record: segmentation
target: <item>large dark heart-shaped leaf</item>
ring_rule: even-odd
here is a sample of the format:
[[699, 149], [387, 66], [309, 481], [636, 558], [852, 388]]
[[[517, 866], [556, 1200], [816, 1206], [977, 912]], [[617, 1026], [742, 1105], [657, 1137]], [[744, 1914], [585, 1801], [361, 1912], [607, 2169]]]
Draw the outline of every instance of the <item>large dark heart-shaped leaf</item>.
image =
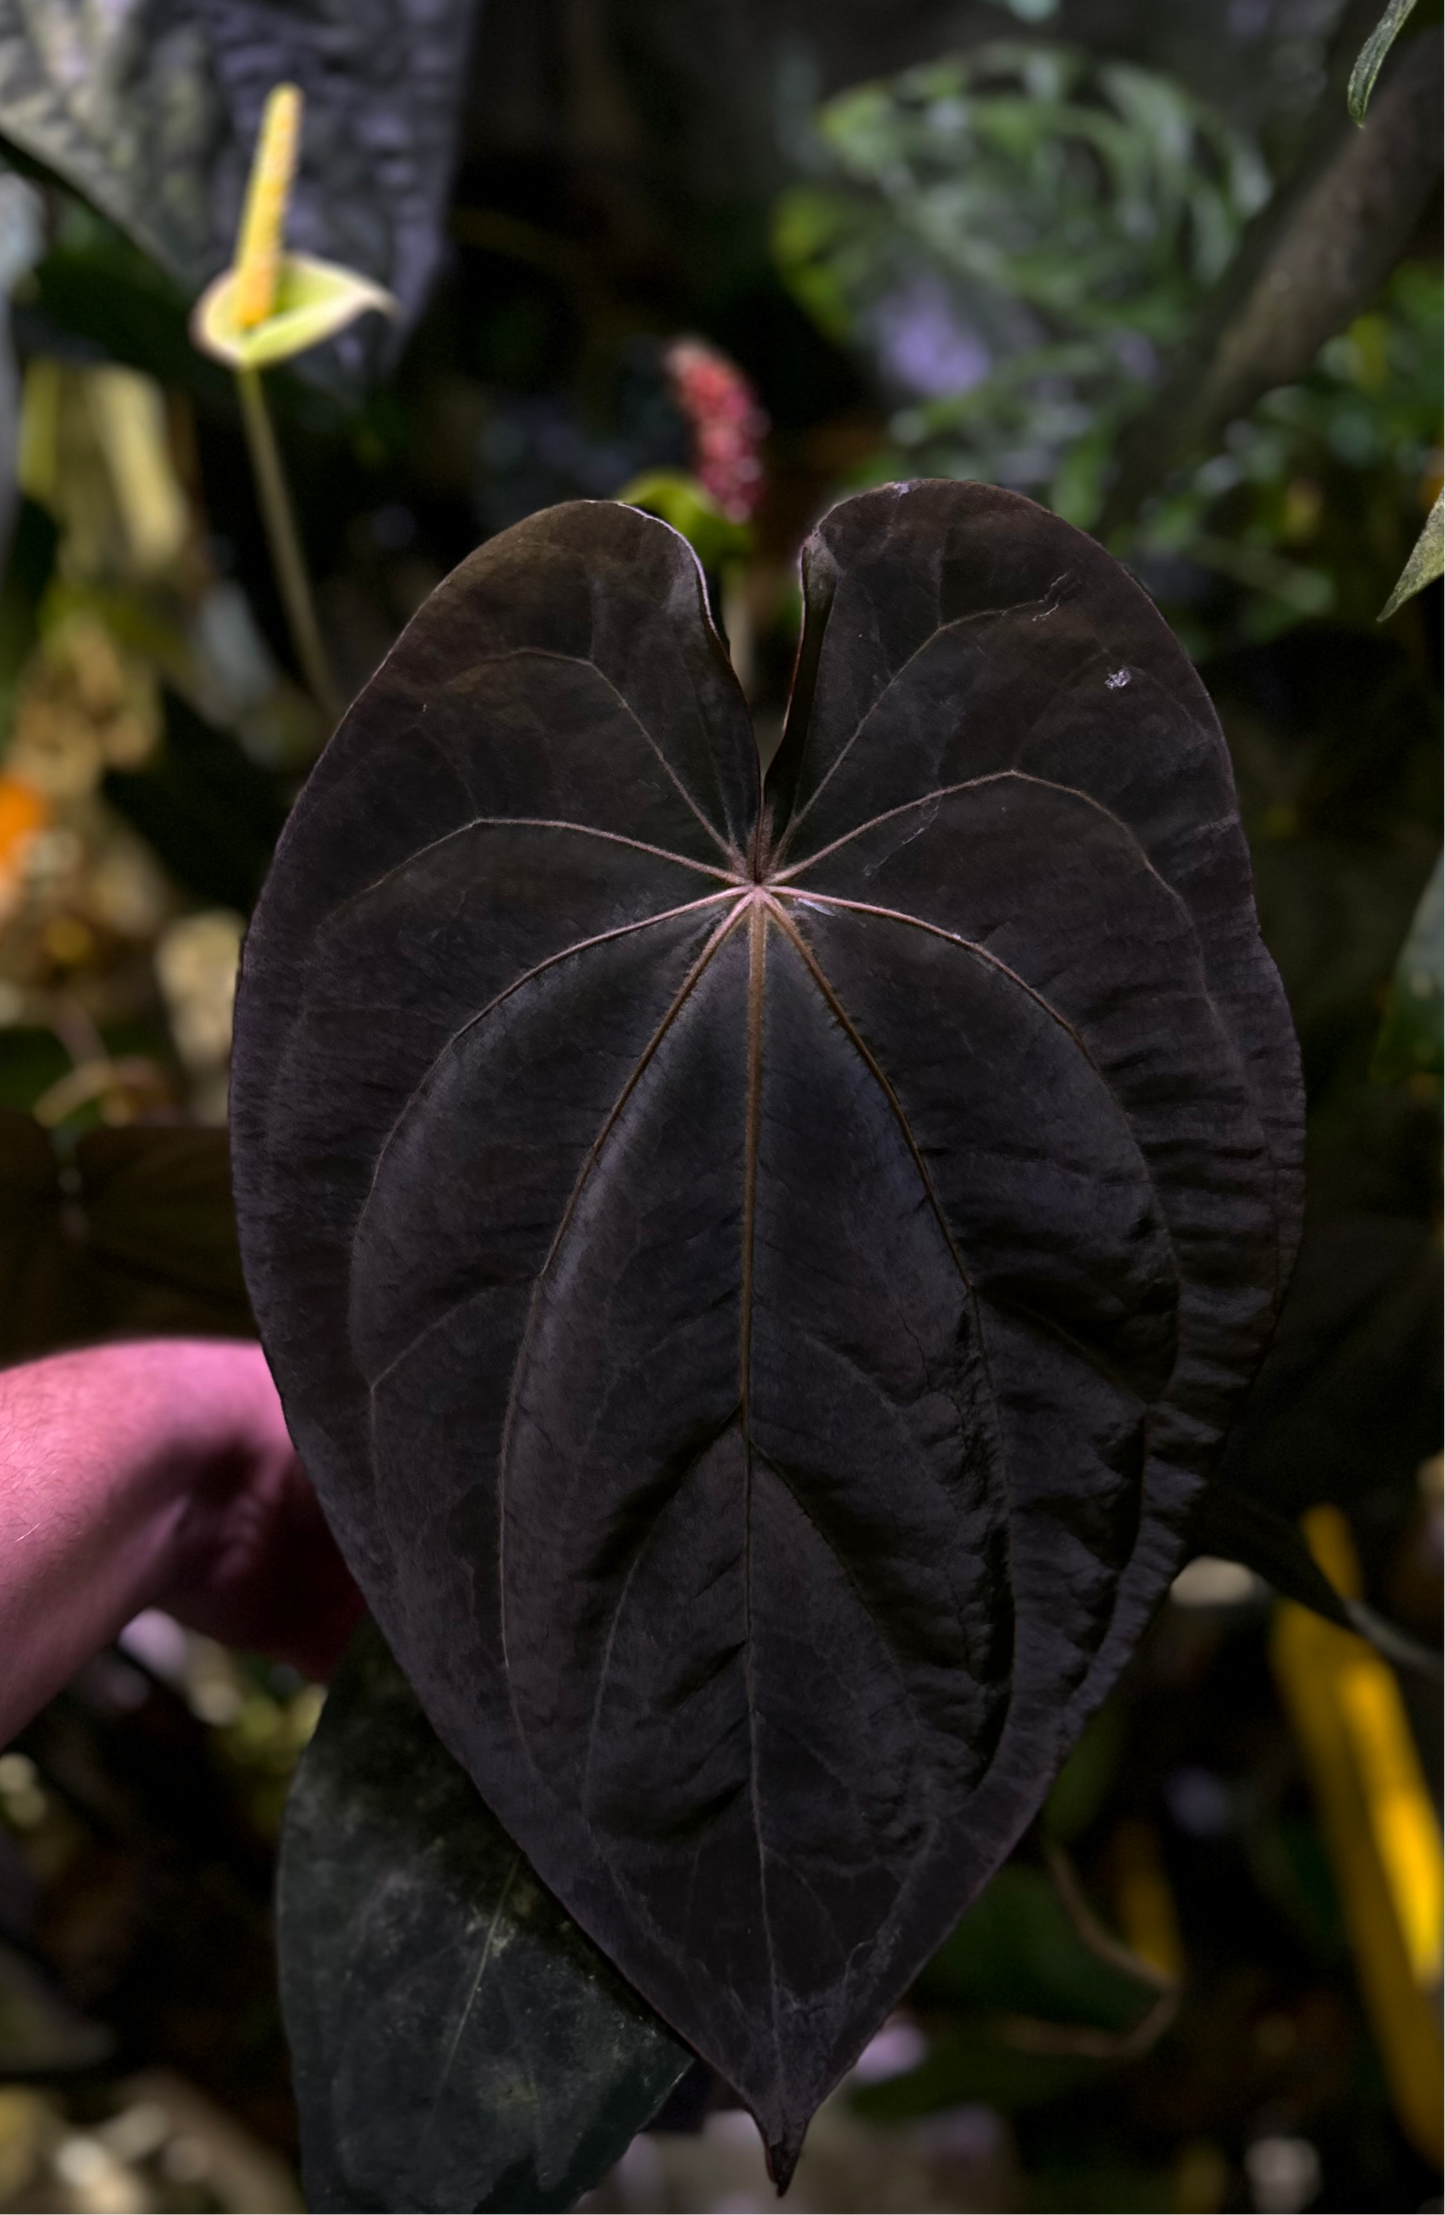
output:
[[435, 1735], [374, 1625], [365, 1624], [347, 1652], [289, 1798], [279, 1872], [278, 1907], [283, 2009], [293, 2057], [308, 2204], [315, 2209], [542, 2209], [569, 2207], [647, 2123], [692, 2060], [537, 1884], [524, 1860]]
[[1199, 1487], [1275, 1317], [1297, 1236], [1300, 1112], [1295, 1050], [1276, 975], [1259, 942], [1224, 742], [1193, 670], [1144, 596], [1098, 546], [1025, 500], [978, 486], [921, 483], [844, 502], [806, 549], [807, 625], [788, 728], [764, 793], [744, 702], [708, 621], [696, 563], [665, 525], [609, 503], [540, 514], [475, 553], [429, 600], [333, 740], [289, 822], [247, 946], [238, 1011], [233, 1143], [247, 1280], [295, 1434], [360, 1582], [433, 1721], [548, 1884], [660, 2012], [748, 2099], [785, 2175], [810, 2113], [1015, 1839], [1169, 1583]]

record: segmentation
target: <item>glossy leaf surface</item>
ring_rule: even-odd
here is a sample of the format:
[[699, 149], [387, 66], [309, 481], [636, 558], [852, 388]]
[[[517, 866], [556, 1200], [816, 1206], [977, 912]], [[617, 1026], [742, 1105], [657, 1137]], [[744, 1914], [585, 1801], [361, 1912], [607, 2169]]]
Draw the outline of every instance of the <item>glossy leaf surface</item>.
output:
[[536, 1882], [527, 1864], [438, 1739], [374, 1625], [365, 1624], [348, 1651], [289, 1797], [278, 1883], [282, 1996], [300, 2114], [308, 2205], [321, 2209], [565, 2209], [620, 2155], [693, 2060]]
[[1098, 546], [1025, 500], [970, 484], [928, 483], [866, 494], [833, 510], [805, 551], [806, 629], [788, 729], [763, 794], [744, 701], [708, 623], [695, 561], [664, 524], [605, 502], [551, 509], [487, 544], [434, 593], [341, 727], [292, 815], [247, 945], [239, 1000], [233, 1125], [243, 1258], [290, 1423], [357, 1576], [432, 1720], [548, 1885], [666, 2019], [741, 2090], [786, 2174], [810, 2113], [1011, 1846], [1168, 1585], [1205, 1472], [1271, 1327], [1297, 1238], [1300, 1120], [1296, 1055], [1276, 975], [1259, 942], [1225, 746], [1203, 688], [1149, 602]]

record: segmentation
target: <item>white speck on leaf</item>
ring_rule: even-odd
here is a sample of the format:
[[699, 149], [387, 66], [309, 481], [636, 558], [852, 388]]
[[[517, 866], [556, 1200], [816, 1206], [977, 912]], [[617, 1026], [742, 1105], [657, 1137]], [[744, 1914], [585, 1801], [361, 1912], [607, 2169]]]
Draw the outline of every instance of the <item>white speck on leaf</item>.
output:
[[1121, 689], [1130, 683], [1130, 671], [1126, 668], [1117, 670], [1107, 676], [1105, 680], [1106, 688], [1113, 690]]

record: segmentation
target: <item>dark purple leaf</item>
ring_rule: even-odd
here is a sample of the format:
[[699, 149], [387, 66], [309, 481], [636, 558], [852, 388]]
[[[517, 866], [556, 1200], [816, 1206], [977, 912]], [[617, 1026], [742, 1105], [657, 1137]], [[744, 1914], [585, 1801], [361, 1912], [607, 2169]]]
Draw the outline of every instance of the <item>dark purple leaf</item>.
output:
[[549, 1886], [662, 2015], [740, 2090], [787, 2175], [810, 2113], [1011, 1846], [1168, 1585], [1218, 1442], [1271, 1329], [1298, 1233], [1300, 1114], [1296, 1054], [1276, 974], [1259, 941], [1226, 751], [1206, 694], [1151, 604], [1097, 545], [1022, 498], [972, 485], [924, 484], [869, 493], [833, 510], [805, 551], [807, 625], [790, 725], [760, 808], [756, 747], [687, 547], [660, 523], [614, 504], [573, 504], [532, 518], [475, 553], [429, 600], [331, 743], [288, 825], [246, 949], [238, 1011], [234, 1149], [247, 1279], [295, 1434], [359, 1581], [435, 1725]]

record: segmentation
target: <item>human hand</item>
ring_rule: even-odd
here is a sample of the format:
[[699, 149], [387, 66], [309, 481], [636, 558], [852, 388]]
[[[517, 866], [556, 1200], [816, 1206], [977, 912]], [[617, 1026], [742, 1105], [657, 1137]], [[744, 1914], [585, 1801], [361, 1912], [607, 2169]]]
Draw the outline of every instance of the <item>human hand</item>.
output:
[[363, 1609], [287, 1433], [278, 1398], [259, 1345], [223, 1340], [150, 1340], [85, 1349], [0, 1371], [0, 1746], [137, 1612], [157, 1606], [218, 1641], [264, 1651], [318, 1676], [329, 1672]]

